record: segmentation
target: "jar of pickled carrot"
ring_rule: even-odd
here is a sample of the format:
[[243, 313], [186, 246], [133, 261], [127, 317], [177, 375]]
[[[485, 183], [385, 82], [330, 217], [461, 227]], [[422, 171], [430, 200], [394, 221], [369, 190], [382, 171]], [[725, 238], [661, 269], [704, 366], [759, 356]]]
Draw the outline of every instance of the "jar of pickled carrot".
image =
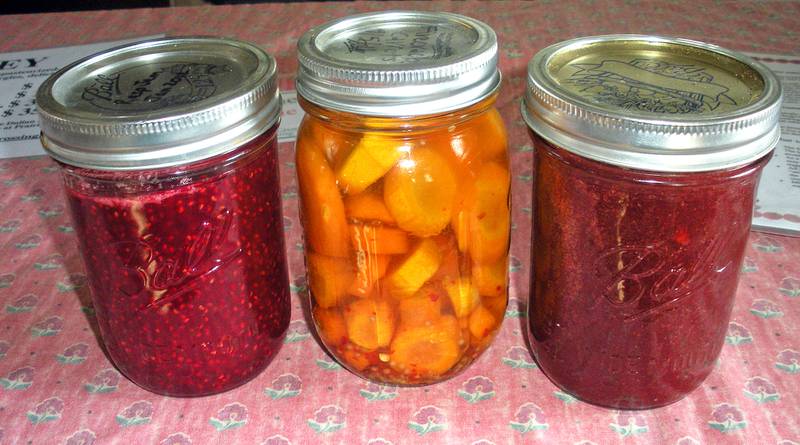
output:
[[448, 13], [382, 12], [347, 17], [310, 30], [300, 39], [297, 89], [306, 114], [299, 131], [296, 152], [306, 246], [306, 262], [314, 324], [325, 347], [349, 370], [372, 381], [403, 385], [420, 385], [441, 381], [462, 371], [486, 349], [501, 325], [507, 300], [507, 257], [509, 245], [509, 171], [505, 128], [494, 105], [499, 84], [496, 35], [487, 25], [467, 17]]
[[108, 356], [123, 374], [148, 391], [175, 396], [196, 396], [217, 393], [239, 386], [259, 374], [277, 354], [290, 320], [290, 303], [284, 247], [276, 139], [280, 109], [275, 60], [253, 44], [227, 39], [205, 38], [170, 38], [142, 42], [114, 49], [80, 60], [56, 73], [43, 84], [37, 96], [44, 148], [60, 165], [99, 328]]
[[651, 408], [675, 402], [700, 385], [713, 369], [724, 342], [751, 222], [755, 190], [760, 174], [778, 140], [781, 90], [777, 80], [764, 66], [743, 55], [700, 42], [645, 36], [620, 35], [582, 38], [557, 44], [541, 51], [531, 60], [523, 114], [529, 126], [534, 146], [534, 184], [531, 292], [529, 307], [530, 344], [539, 366], [554, 383], [582, 400], [621, 410]]

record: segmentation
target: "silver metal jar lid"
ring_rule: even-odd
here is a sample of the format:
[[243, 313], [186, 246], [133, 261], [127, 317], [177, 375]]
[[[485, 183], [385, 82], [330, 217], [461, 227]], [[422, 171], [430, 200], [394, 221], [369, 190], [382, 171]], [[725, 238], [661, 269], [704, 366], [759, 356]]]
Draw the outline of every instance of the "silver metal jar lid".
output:
[[323, 107], [341, 111], [373, 116], [415, 116], [447, 112], [471, 105], [494, 93], [500, 85], [500, 74], [497, 68], [497, 40], [494, 31], [486, 24], [466, 16], [440, 12], [388, 11], [350, 16], [321, 25], [306, 32], [298, 42], [299, 69], [296, 84], [297, 92], [309, 101]]
[[36, 96], [44, 149], [54, 158], [69, 165], [102, 170], [139, 170], [186, 164], [229, 152], [259, 135], [279, 121], [280, 100], [274, 59], [255, 45], [237, 40], [200, 37], [149, 40], [108, 50], [77, 61], [54, 74], [42, 84]]
[[574, 39], [550, 46], [537, 53], [528, 65], [528, 87], [521, 111], [529, 127], [546, 140], [575, 154], [605, 163], [644, 170], [668, 172], [689, 172], [719, 170], [747, 164], [769, 153], [777, 143], [780, 135], [779, 116], [782, 94], [778, 79], [763, 65], [742, 54], [712, 45], [690, 40], [637, 35], [609, 35]]

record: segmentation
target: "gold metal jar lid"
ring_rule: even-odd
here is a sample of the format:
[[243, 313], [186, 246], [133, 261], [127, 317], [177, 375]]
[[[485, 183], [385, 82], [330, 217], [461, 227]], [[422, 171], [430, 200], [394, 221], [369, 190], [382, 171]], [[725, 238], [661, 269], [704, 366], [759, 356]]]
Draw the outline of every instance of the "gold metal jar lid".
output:
[[573, 153], [608, 164], [653, 171], [680, 172], [720, 170], [746, 164], [760, 158], [770, 152], [779, 141], [780, 129], [778, 121], [782, 95], [779, 81], [765, 66], [742, 54], [712, 45], [690, 40], [638, 35], [610, 35], [574, 39], [556, 44], [538, 52], [528, 65], [528, 87], [521, 111], [529, 127], [545, 139]]

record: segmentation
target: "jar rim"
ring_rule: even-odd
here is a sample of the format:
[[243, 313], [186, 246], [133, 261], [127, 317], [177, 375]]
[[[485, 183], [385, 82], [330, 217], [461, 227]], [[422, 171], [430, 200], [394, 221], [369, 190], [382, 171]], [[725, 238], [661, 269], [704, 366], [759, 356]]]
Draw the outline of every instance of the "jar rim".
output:
[[50, 76], [37, 91], [37, 102], [42, 133], [41, 140], [46, 152], [60, 162], [78, 167], [103, 170], [143, 170], [186, 164], [223, 154], [245, 144], [279, 122], [281, 105], [275, 59], [254, 44], [232, 39], [211, 37], [174, 37], [147, 40], [110, 49], [76, 61]]
[[529, 127], [546, 140], [576, 154], [605, 163], [644, 170], [679, 172], [719, 170], [746, 164], [764, 156], [773, 150], [780, 137], [779, 115], [782, 96], [780, 82], [768, 68], [743, 54], [706, 43], [685, 39], [640, 35], [607, 35], [579, 38], [557, 43], [538, 52], [528, 65], [528, 84], [522, 107], [522, 115]]
[[372, 116], [412, 116], [441, 113], [469, 106], [496, 92], [502, 80], [497, 66], [498, 50], [496, 33], [487, 25], [475, 19], [454, 13], [415, 11], [384, 11], [349, 16], [328, 22], [306, 32], [297, 44], [299, 65], [296, 82], [298, 94], [320, 106], [341, 111]]

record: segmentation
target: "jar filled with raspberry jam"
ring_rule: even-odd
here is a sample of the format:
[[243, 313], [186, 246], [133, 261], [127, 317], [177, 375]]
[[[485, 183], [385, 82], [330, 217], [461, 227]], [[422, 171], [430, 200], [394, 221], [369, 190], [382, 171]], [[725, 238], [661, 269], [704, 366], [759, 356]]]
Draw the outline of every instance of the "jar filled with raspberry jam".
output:
[[300, 66], [296, 87], [306, 115], [300, 127], [296, 149], [312, 316], [323, 345], [348, 369], [369, 380], [400, 385], [424, 385], [448, 379], [467, 367], [486, 349], [500, 328], [507, 301], [507, 264], [510, 226], [509, 193], [510, 180], [505, 127], [494, 105], [500, 83], [495, 33], [484, 23], [456, 14], [394, 11], [347, 17], [310, 30], [298, 43]]
[[132, 44], [87, 57], [57, 72], [42, 85], [37, 96], [44, 149], [59, 163], [105, 350], [118, 369], [135, 383], [152, 392], [175, 396], [198, 396], [222, 392], [243, 384], [261, 372], [277, 354], [289, 322], [290, 306], [284, 246], [276, 142], [280, 106], [275, 60], [256, 46], [235, 40], [211, 38], [170, 38]]
[[675, 402], [700, 385], [713, 370], [724, 341], [750, 227], [756, 186], [761, 172], [779, 138], [778, 117], [782, 91], [774, 75], [762, 65], [741, 54], [696, 41], [632, 35], [579, 38], [541, 50], [528, 65], [528, 86], [522, 110], [534, 144], [534, 182], [531, 291], [528, 318], [531, 349], [540, 367], [555, 384], [584, 401], [623, 410], [652, 408]]

